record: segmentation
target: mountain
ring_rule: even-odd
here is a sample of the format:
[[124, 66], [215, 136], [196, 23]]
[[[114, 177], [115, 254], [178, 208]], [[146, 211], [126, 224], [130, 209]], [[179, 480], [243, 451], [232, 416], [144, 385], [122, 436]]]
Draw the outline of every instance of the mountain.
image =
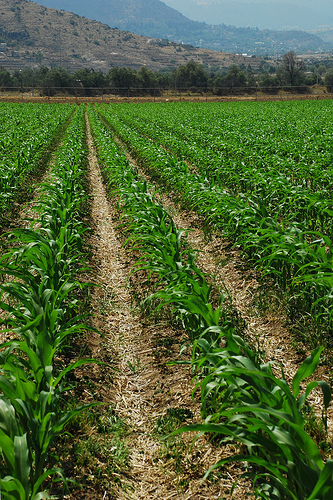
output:
[[284, 30], [313, 30], [323, 26], [328, 26], [333, 24], [333, 2], [330, 0], [316, 0], [315, 4], [312, 0], [227, 0], [178, 0], [165, 0], [165, 3], [170, 7], [177, 9], [183, 14], [193, 20], [199, 21], [203, 21], [209, 24], [217, 24], [222, 23], [240, 26], [244, 26], [257, 27], [261, 29]]
[[[175, 9], [158, 0], [96, 0], [92, 2], [88, 0], [41, 0], [44, 6], [68, 10], [89, 18], [104, 22], [110, 26], [140, 34], [146, 36], [171, 40], [178, 43], [189, 44], [199, 47], [220, 51], [263, 55], [281, 53], [291, 50], [301, 53], [325, 50], [329, 48], [320, 37], [297, 30], [283, 31], [260, 30], [256, 28], [227, 26], [225, 23], [211, 25], [189, 19]], [[200, 3], [202, 8], [207, 8], [212, 5], [212, 12], [216, 21], [223, 18], [223, 10], [217, 8], [218, 0], [213, 3], [207, 1], [180, 0], [180, 5], [187, 1], [189, 7]], [[247, 4], [248, 8], [253, 11], [253, 4]], [[274, 16], [278, 16], [279, 11], [275, 10]], [[178, 6], [178, 0], [174, 0], [174, 4]]]
[[[138, 69], [143, 66], [153, 70], [169, 70], [193, 60], [208, 67], [227, 67], [233, 64], [249, 64], [249, 60], [245, 57], [180, 45], [167, 40], [153, 39], [118, 30], [107, 25], [72, 13], [48, 8], [27, 0], [0, 0], [0, 65], [10, 70], [21, 69], [27, 66], [34, 67], [46, 66], [51, 67], [60, 65], [71, 71], [83, 68], [91, 68], [105, 72], [116, 66]], [[251, 58], [252, 68], [261, 62]]]

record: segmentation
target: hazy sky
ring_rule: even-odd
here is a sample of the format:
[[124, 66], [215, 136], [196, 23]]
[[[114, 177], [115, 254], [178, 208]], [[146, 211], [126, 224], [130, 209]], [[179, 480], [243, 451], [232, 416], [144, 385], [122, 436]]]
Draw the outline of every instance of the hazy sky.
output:
[[187, 17], [196, 21], [204, 21], [210, 24], [218, 24], [220, 23], [231, 24], [238, 26], [251, 26], [263, 28], [271, 28], [278, 29], [295, 27], [301, 29], [312, 29], [321, 26], [333, 27], [333, 0], [223, 0], [162, 0], [167, 5], [174, 8], [182, 13]]

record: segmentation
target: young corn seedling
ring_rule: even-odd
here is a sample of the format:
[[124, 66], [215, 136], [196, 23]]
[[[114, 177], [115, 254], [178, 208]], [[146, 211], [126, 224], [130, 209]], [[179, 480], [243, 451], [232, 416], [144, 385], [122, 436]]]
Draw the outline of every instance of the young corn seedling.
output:
[[[329, 215], [332, 201], [328, 202], [326, 194], [309, 192], [306, 182], [301, 178], [296, 186], [290, 185], [290, 165], [286, 174], [282, 175], [274, 164], [270, 173], [265, 170], [256, 172], [255, 176], [256, 180], [253, 185], [253, 168], [244, 163], [239, 181], [243, 186], [244, 192], [238, 189], [238, 181], [235, 182], [237, 172], [233, 173], [231, 184], [213, 181], [219, 176], [219, 168], [216, 162], [208, 168], [203, 154], [203, 163], [198, 165], [201, 174], [191, 173], [184, 161], [169, 153], [149, 138], [152, 127], [145, 127], [144, 120], [137, 120], [127, 113], [123, 120], [121, 109], [116, 114], [105, 107], [98, 107], [98, 111], [124, 141], [145, 168], [159, 176], [161, 183], [169, 186], [180, 194], [186, 204], [203, 215], [213, 228], [218, 228], [236, 244], [242, 247], [255, 264], [263, 268], [264, 275], [269, 270], [270, 274], [276, 278], [284, 293], [289, 293], [291, 297], [297, 296], [299, 306], [305, 311], [314, 311], [313, 320], [319, 324], [321, 328], [331, 330], [331, 319], [327, 312], [331, 307], [331, 288], [316, 287], [322, 296], [313, 297], [299, 270], [309, 260], [320, 275], [320, 266], [306, 239], [313, 228], [325, 227], [321, 237], [329, 238], [332, 226], [323, 224]], [[223, 179], [230, 165], [223, 170]], [[234, 162], [236, 167], [240, 169], [240, 162]], [[139, 131], [144, 129], [146, 138]], [[272, 250], [267, 256], [266, 248]], [[296, 272], [299, 279], [293, 280]], [[240, 154], [236, 150], [236, 158]], [[210, 171], [214, 172], [213, 178]]]
[[[210, 300], [210, 288], [203, 275], [193, 264], [182, 260], [182, 252], [177, 246], [172, 250], [168, 231], [165, 231], [165, 224], [161, 224], [162, 229], [159, 233], [159, 223], [163, 218], [155, 218], [151, 204], [146, 212], [140, 206], [141, 196], [136, 192], [134, 197], [130, 193], [127, 199], [136, 201], [129, 208], [126, 216], [130, 219], [131, 230], [135, 243], [145, 256], [138, 265], [157, 273], [164, 288], [157, 291], [151, 296], [161, 299], [160, 306], [172, 304], [176, 316], [181, 319], [193, 344], [192, 364], [198, 375], [197, 388], [201, 388], [202, 412], [205, 423], [184, 427], [175, 432], [194, 431], [207, 432], [223, 441], [235, 441], [243, 444], [249, 452], [220, 461], [213, 467], [218, 467], [229, 461], [246, 461], [254, 466], [247, 474], [254, 478], [254, 495], [267, 499], [313, 500], [318, 499], [328, 500], [333, 495], [333, 461], [329, 460], [324, 464], [318, 448], [304, 429], [305, 424], [302, 409], [311, 391], [318, 386], [323, 390], [325, 412], [331, 399], [330, 387], [324, 382], [310, 382], [301, 394], [301, 383], [312, 375], [319, 361], [322, 348], [318, 347], [301, 366], [295, 375], [291, 387], [287, 384], [282, 371], [281, 378], [276, 377], [270, 364], [261, 363], [258, 356], [242, 339], [235, 335], [233, 326], [220, 308], [214, 310]], [[124, 177], [116, 172], [123, 170], [112, 157], [107, 156], [107, 146], [102, 147], [104, 160], [112, 172], [112, 183], [121, 182]], [[288, 243], [294, 252], [302, 252], [306, 243], [304, 239], [298, 240], [295, 236], [296, 231], [290, 230]], [[245, 221], [248, 228], [256, 228], [254, 205], [247, 208], [244, 204]], [[104, 146], [107, 142], [105, 133], [99, 134], [100, 122], [94, 117], [94, 132]], [[126, 199], [126, 192], [132, 193], [135, 183], [129, 182], [121, 188], [122, 199]], [[276, 232], [277, 224], [269, 221], [265, 214], [265, 223], [261, 225], [265, 231], [270, 225]], [[267, 252], [270, 265], [273, 261], [271, 247]], [[179, 260], [175, 266], [171, 257], [177, 253]], [[206, 194], [200, 200], [200, 205], [209, 200]], [[214, 211], [212, 203], [205, 212]], [[142, 203], [147, 203], [147, 198], [142, 195]], [[298, 267], [290, 271], [290, 276], [297, 271]], [[156, 264], [154, 257], [156, 241]], [[291, 255], [288, 247], [286, 255]], [[139, 188], [141, 194], [146, 190]], [[189, 272], [185, 272], [187, 264]], [[127, 209], [126, 202], [122, 205]]]
[[326, 411], [331, 399], [331, 390], [326, 382], [310, 382], [302, 394], [300, 388], [303, 380], [312, 375], [318, 363], [322, 348], [317, 348], [304, 362], [295, 375], [290, 389], [283, 375], [280, 380], [274, 375], [270, 364], [260, 364], [254, 352], [238, 337], [231, 332], [221, 331], [221, 335], [225, 342], [225, 348], [208, 343], [204, 337], [195, 342], [194, 349], [197, 355], [193, 359], [194, 365], [201, 369], [209, 367], [209, 374], [199, 381], [197, 385], [201, 390], [203, 416], [207, 421], [203, 424], [186, 426], [176, 432], [197, 431], [211, 433], [223, 441], [234, 440], [246, 446], [249, 453], [232, 456], [222, 460], [209, 470], [206, 475], [213, 469], [231, 461], [245, 461], [253, 465], [253, 472], [244, 474], [254, 478], [255, 492], [260, 498], [301, 500], [318, 498], [328, 500], [333, 490], [333, 460], [328, 460], [325, 464], [316, 445], [304, 430], [305, 421], [301, 411], [310, 392], [319, 385], [324, 393], [324, 405]]
[[[43, 211], [40, 230], [15, 230], [16, 246], [1, 261], [1, 274], [11, 276], [14, 280], [0, 286], [0, 305], [8, 314], [4, 322], [17, 337], [1, 345], [0, 364], [0, 389], [2, 393], [0, 407], [0, 447], [3, 460], [0, 464], [1, 479], [0, 484], [2, 497], [6, 499], [35, 500], [49, 497], [45, 484], [52, 482], [51, 477], [55, 475], [67, 482], [60, 468], [50, 468], [51, 450], [55, 440], [70, 420], [92, 404], [84, 405], [74, 409], [67, 409], [66, 402], [70, 388], [66, 382], [67, 375], [78, 367], [94, 360], [80, 359], [63, 368], [55, 368], [54, 357], [71, 337], [87, 327], [82, 321], [85, 317], [79, 314], [75, 292], [83, 288], [74, 275], [82, 262], [80, 252], [84, 230], [81, 224], [76, 222], [75, 215], [84, 199], [81, 183], [82, 171], [79, 166], [84, 160], [83, 136], [84, 126], [82, 111], [74, 117], [54, 170], [56, 174], [48, 192], [48, 184], [44, 184], [43, 201], [39, 204]], [[17, 425], [11, 425], [14, 418]]]

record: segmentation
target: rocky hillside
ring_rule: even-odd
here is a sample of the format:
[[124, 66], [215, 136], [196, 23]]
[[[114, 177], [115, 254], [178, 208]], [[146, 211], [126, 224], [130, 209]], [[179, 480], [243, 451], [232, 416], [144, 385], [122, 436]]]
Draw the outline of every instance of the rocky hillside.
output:
[[[214, 25], [190, 20], [175, 9], [170, 7], [160, 0], [93, 0], [40, 0], [40, 3], [49, 7], [68, 10], [89, 18], [104, 22], [113, 27], [156, 38], [166, 38], [172, 41], [220, 51], [263, 55], [281, 53], [293, 50], [300, 54], [309, 51], [320, 51], [328, 48], [321, 38], [305, 32], [296, 30], [290, 31], [272, 31], [267, 29], [259, 30], [255, 28], [228, 26], [229, 22], [223, 21], [223, 7], [215, 5], [216, 16]], [[284, 8], [281, 6], [274, 11], [274, 18]], [[247, 7], [254, 12], [255, 8], [252, 4]], [[239, 20], [245, 21], [239, 11]], [[249, 26], [249, 20], [242, 26]], [[206, 9], [209, 6], [204, 2]]]
[[250, 63], [254, 67], [260, 62], [255, 59], [250, 60], [245, 57], [186, 46], [163, 40], [149, 38], [112, 28], [106, 24], [85, 18], [72, 13], [48, 8], [27, 0], [0, 0], [0, 65], [10, 70], [22, 68], [26, 66], [56, 66], [60, 65], [72, 71], [82, 68], [91, 68], [106, 72], [113, 66], [124, 66], [135, 69], [145, 66], [150, 69], [155, 70], [170, 69], [186, 63], [191, 60], [210, 67], [226, 67], [232, 64]]

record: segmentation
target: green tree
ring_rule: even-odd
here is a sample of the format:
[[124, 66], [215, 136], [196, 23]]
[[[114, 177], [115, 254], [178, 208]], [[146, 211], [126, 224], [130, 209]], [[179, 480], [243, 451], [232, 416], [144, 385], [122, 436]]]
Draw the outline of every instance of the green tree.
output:
[[65, 69], [61, 67], [58, 67], [51, 69], [47, 74], [45, 78], [45, 83], [47, 87], [58, 88], [62, 88], [71, 87], [73, 82], [73, 78], [66, 69]]
[[93, 68], [89, 69], [85, 68], [86, 69], [81, 69], [75, 72], [73, 76], [73, 80], [77, 82], [77, 81], [81, 82], [82, 86], [85, 88], [95, 88], [102, 87], [106, 86], [107, 82], [107, 78], [101, 70], [96, 72]]
[[328, 92], [332, 92], [333, 90], [333, 69], [331, 69], [326, 73], [325, 78], [325, 85], [327, 89]]
[[172, 83], [171, 72], [169, 71], [161, 71], [155, 73], [155, 78], [156, 86], [159, 87], [165, 88], [169, 87]]
[[109, 71], [107, 75], [107, 79], [110, 84], [113, 88], [120, 88], [125, 89], [135, 87], [137, 83], [137, 78], [135, 70], [129, 68], [119, 67], [114, 67]]
[[251, 65], [248, 65], [247, 70], [246, 68], [246, 72], [247, 86], [250, 87], [255, 87], [256, 85], [256, 77], [251, 67]]
[[8, 86], [12, 85], [12, 79], [9, 71], [7, 70], [2, 66], [0, 66], [0, 86]]
[[275, 75], [275, 77], [270, 75], [269, 73], [265, 73], [260, 77], [259, 82], [260, 86], [263, 87], [275, 87], [279, 85], [279, 80]]
[[275, 76], [270, 75], [267, 71], [264, 74], [260, 76], [259, 83], [260, 89], [261, 87], [262, 92], [269, 94], [277, 94], [278, 92], [278, 87], [280, 83], [278, 78]]
[[322, 83], [322, 78], [316, 72], [312, 72], [314, 73], [308, 74], [305, 78], [305, 84], [310, 86], [312, 85], [316, 85], [317, 83], [320, 84]]
[[22, 70], [17, 71], [19, 70], [14, 71], [13, 76], [21, 86], [21, 82], [23, 87], [32, 87], [34, 83], [34, 73], [33, 69], [29, 68], [25, 68]]
[[304, 82], [304, 62], [297, 57], [294, 51], [290, 51], [285, 54], [282, 57], [281, 63], [277, 70], [277, 75], [280, 81], [285, 84], [293, 86], [298, 85], [302, 85]]
[[201, 88], [207, 87], [208, 81], [208, 76], [206, 72], [200, 64], [193, 61], [190, 61], [185, 65], [180, 66], [173, 74], [173, 79], [175, 87], [182, 88], [190, 89]]
[[38, 86], [42, 87], [46, 85], [46, 78], [49, 72], [50, 71], [48, 67], [43, 66], [37, 70], [35, 70], [35, 78], [36, 86]]
[[211, 78], [211, 86], [213, 86], [213, 89], [214, 93], [219, 95], [221, 94], [221, 90], [219, 89], [223, 88], [228, 87], [228, 85], [226, 77], [226, 73], [223, 73]]
[[226, 83], [228, 87], [245, 87], [247, 82], [247, 78], [244, 72], [240, 68], [235, 65], [231, 65], [233, 66], [230, 66], [229, 70], [226, 76]]
[[325, 64], [318, 64], [316, 67], [316, 73], [322, 76], [323, 75], [326, 73], [326, 68]]
[[143, 65], [137, 73], [137, 78], [138, 86], [142, 88], [153, 88], [155, 85], [155, 76], [153, 72], [154, 71], [149, 70], [145, 67]]
[[94, 69], [86, 69], [81, 69], [75, 72], [73, 76], [73, 84], [76, 90], [81, 89], [80, 93], [84, 92], [83, 93], [87, 96], [92, 96], [96, 94], [96, 90], [95, 92], [94, 89], [107, 87], [107, 78], [102, 71], [94, 71]]

